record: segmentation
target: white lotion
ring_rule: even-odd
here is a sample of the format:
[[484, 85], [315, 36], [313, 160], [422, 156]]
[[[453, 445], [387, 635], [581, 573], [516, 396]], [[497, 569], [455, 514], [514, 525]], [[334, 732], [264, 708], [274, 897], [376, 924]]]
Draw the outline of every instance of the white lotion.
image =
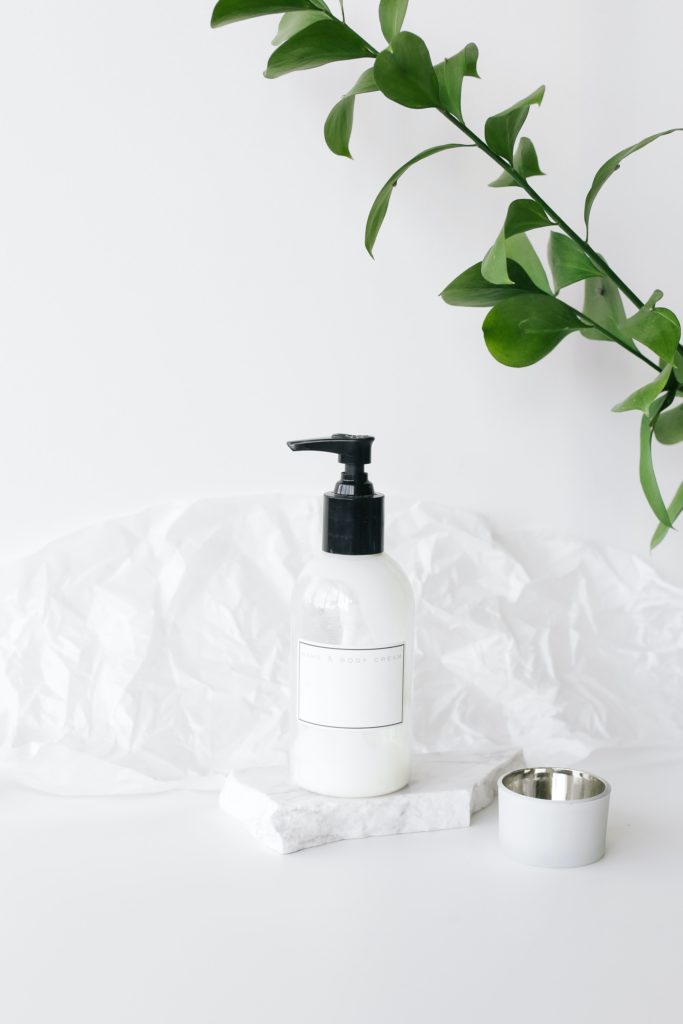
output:
[[289, 443], [292, 450], [319, 450], [337, 453], [345, 469], [334, 491], [325, 495], [323, 551], [306, 566], [295, 586], [292, 601], [292, 713], [293, 729], [290, 764], [293, 781], [303, 788], [326, 795], [346, 797], [368, 797], [392, 792], [407, 785], [410, 767], [410, 716], [412, 681], [414, 610], [412, 589], [403, 571], [383, 550], [383, 496], [375, 493], [363, 467], [370, 462], [371, 436], [335, 435], [329, 438]]

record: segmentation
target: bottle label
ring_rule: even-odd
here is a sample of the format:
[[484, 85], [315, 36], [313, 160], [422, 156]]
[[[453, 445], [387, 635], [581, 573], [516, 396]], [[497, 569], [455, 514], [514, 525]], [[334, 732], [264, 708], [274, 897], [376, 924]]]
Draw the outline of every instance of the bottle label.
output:
[[361, 729], [379, 728], [401, 724], [403, 720], [404, 686], [404, 643], [380, 648], [345, 648], [315, 644], [300, 640], [298, 646], [298, 719], [304, 723], [332, 728]]

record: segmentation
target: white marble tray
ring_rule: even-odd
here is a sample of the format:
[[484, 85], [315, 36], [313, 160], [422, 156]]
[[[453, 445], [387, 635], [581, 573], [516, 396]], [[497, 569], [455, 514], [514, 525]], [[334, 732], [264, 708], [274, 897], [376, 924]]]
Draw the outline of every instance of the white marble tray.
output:
[[456, 752], [416, 755], [413, 760], [412, 782], [402, 790], [386, 796], [356, 799], [344, 799], [320, 796], [298, 788], [291, 784], [286, 766], [257, 767], [233, 772], [227, 779], [220, 796], [220, 807], [267, 847], [279, 853], [287, 853], [340, 840], [464, 827], [470, 824], [471, 815], [494, 800], [496, 780], [502, 773], [523, 764], [521, 751], [505, 749], [480, 754]]

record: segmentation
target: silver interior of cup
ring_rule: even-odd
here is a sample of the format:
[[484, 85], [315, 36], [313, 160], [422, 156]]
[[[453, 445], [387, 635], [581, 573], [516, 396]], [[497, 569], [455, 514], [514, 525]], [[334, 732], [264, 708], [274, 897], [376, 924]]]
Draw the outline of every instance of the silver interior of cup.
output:
[[588, 799], [598, 796], [605, 792], [606, 786], [605, 782], [592, 774], [576, 770], [541, 767], [516, 770], [506, 775], [502, 780], [502, 785], [511, 791], [525, 796], [547, 800], [562, 801]]

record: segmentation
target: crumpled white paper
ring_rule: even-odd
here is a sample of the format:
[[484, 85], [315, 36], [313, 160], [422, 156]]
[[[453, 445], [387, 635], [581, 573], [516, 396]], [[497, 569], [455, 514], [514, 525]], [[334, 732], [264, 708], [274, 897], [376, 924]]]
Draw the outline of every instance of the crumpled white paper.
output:
[[[184, 507], [161, 507], [80, 531], [13, 565], [0, 568], [0, 765], [15, 778], [40, 789], [64, 794], [152, 792], [172, 788], [218, 788], [231, 766], [273, 762], [285, 756], [288, 677], [288, 600], [293, 581], [306, 559], [320, 547], [320, 501], [289, 496], [201, 500]], [[530, 761], [574, 762], [596, 748], [613, 745], [680, 745], [683, 741], [683, 589], [662, 580], [647, 563], [629, 554], [561, 538], [519, 532], [496, 536], [482, 517], [431, 503], [390, 501], [386, 545], [411, 576], [418, 599], [414, 738], [418, 751], [520, 746]]]

